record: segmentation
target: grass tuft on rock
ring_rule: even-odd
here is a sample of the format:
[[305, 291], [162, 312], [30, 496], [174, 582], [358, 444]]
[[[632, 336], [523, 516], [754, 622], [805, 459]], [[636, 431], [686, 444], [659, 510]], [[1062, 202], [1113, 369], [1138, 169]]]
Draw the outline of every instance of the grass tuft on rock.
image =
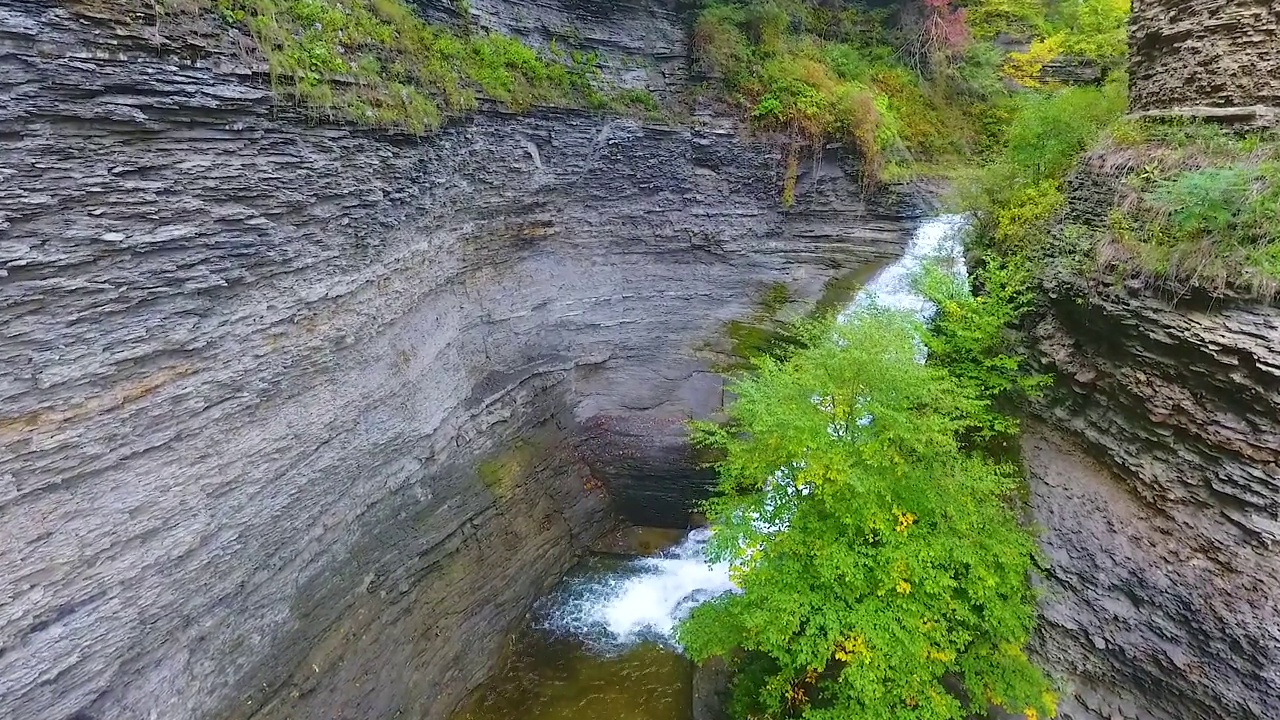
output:
[[542, 53], [514, 38], [488, 31], [449, 28], [425, 22], [402, 0], [165, 0], [161, 13], [214, 13], [226, 23], [247, 31], [270, 70], [274, 89], [318, 120], [344, 120], [367, 126], [400, 129], [417, 134], [433, 131], [448, 117], [475, 109], [479, 96], [491, 99], [519, 112], [538, 105], [620, 110], [653, 110], [657, 102], [645, 91], [636, 89], [619, 96], [600, 90], [596, 55], [553, 47]]
[[1268, 301], [1280, 294], [1280, 132], [1233, 133], [1218, 126], [1197, 122], [1161, 122], [1128, 120], [1114, 128], [1105, 144], [1093, 155], [1093, 162], [1120, 178], [1117, 201], [1097, 254], [1101, 269], [1162, 283], [1180, 291], [1199, 288], [1212, 294], [1241, 293]]

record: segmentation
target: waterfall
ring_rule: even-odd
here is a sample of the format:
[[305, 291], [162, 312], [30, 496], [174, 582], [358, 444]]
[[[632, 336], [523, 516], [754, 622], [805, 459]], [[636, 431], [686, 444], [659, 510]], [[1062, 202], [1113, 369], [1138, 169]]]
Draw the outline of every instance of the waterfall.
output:
[[[543, 611], [543, 626], [550, 630], [579, 637], [599, 652], [617, 652], [645, 639], [673, 645], [674, 628], [696, 605], [723, 593], [735, 591], [727, 563], [711, 564], [704, 555], [711, 533], [708, 529], [693, 530], [680, 544], [656, 557], [636, 558], [615, 571], [570, 583], [566, 591], [549, 599], [551, 606]], [[874, 305], [913, 312], [924, 320], [933, 311], [930, 303], [914, 291], [912, 280], [928, 260], [940, 258], [950, 262], [955, 273], [965, 273], [959, 234], [968, 225], [965, 215], [943, 215], [925, 221], [914, 234], [902, 258], [879, 272], [861, 289], [842, 318], [857, 309]]]

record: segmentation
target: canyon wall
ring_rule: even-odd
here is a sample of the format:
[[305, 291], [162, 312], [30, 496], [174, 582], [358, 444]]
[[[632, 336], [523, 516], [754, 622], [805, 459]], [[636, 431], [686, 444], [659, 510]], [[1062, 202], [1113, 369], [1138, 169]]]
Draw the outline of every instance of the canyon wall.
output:
[[[1042, 282], [1044, 308], [1031, 325], [1030, 343], [1037, 368], [1055, 379], [1053, 387], [1033, 405], [1023, 447], [1033, 509], [1047, 558], [1039, 653], [1067, 683], [1061, 710], [1063, 720], [1267, 720], [1280, 716], [1280, 553], [1280, 306], [1264, 299], [1170, 288], [1148, 281], [1117, 281], [1107, 269], [1081, 268], [1067, 232], [1045, 240], [1051, 260]], [[1130, 28], [1132, 109], [1136, 115], [1199, 117], [1245, 129], [1274, 124], [1280, 101], [1280, 5], [1272, 0], [1136, 0]], [[1062, 224], [1103, 231], [1117, 196], [1116, 162], [1103, 149], [1087, 158], [1068, 184], [1068, 207]]]
[[[609, 499], [645, 519], [682, 522], [692, 488], [680, 433], [682, 420], [720, 407], [725, 322], [754, 314], [769, 287], [784, 282], [796, 298], [816, 298], [832, 278], [898, 254], [910, 228], [914, 202], [889, 190], [867, 199], [834, 154], [804, 168], [794, 209], [779, 208], [781, 162], [776, 147], [710, 116], [673, 126], [550, 108], [521, 117], [490, 108], [424, 139], [306, 123], [268, 94], [226, 31], [211, 21], [162, 24], [129, 4], [19, 1], [0, 6], [0, 334], [0, 717], [39, 720], [444, 717], [487, 670], [510, 625], [610, 520]], [[566, 3], [474, 3], [478, 15], [501, 12], [518, 31], [578, 22], [580, 42], [600, 46], [609, 74], [676, 98], [687, 67], [680, 25], [670, 6]]]
[[[1031, 328], [1031, 345], [1038, 369], [1057, 381], [1034, 405], [1023, 447], [1033, 509], [1049, 566], [1045, 574], [1039, 653], [1068, 684], [1060, 715], [1066, 720], [1267, 720], [1280, 714], [1280, 552], [1280, 308], [1258, 300], [1167, 292], [1142, 280], [1122, 283], [1051, 262], [1043, 287], [1046, 306]], [[1066, 223], [1102, 229], [1117, 188], [1104, 153], [1089, 160], [1070, 181]]]
[[1280, 4], [1273, 0], [1134, 0], [1130, 34], [1131, 60], [1130, 67], [1132, 108], [1135, 112], [1162, 115], [1173, 114], [1206, 116], [1259, 125], [1274, 125], [1280, 118]]

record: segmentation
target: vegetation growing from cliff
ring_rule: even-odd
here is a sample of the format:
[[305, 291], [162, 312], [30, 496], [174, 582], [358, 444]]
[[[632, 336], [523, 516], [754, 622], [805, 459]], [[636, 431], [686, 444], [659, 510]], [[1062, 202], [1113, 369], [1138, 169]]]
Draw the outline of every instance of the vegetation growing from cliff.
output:
[[1233, 134], [1215, 126], [1194, 122], [1130, 121], [1117, 126], [1092, 158], [1101, 170], [1120, 177], [1116, 207], [1103, 234], [1097, 257], [1102, 271], [1151, 279], [1182, 289], [1201, 288], [1217, 294], [1229, 290], [1272, 299], [1280, 290], [1280, 132]]
[[[987, 58], [977, 55], [965, 62], [959, 28], [928, 25], [923, 18], [912, 27], [924, 34], [911, 38], [891, 27], [891, 17], [885, 10], [871, 10], [857, 3], [834, 5], [803, 0], [751, 0], [747, 2], [713, 2], [704, 8], [693, 29], [692, 44], [704, 69], [718, 78], [731, 101], [742, 106], [757, 128], [784, 133], [790, 141], [789, 174], [794, 174], [800, 146], [842, 141], [858, 150], [870, 179], [877, 179], [885, 163], [904, 163], [914, 155], [926, 159], [963, 153], [976, 134], [976, 121], [964, 113], [973, 104], [958, 101], [965, 88], [940, 76], [926, 80], [919, 72], [934, 53], [954, 54], [956, 61], [977, 64]], [[910, 62], [900, 50], [908, 45], [914, 46]], [[943, 10], [930, 6], [924, 9], [937, 18]]]
[[[788, 146], [784, 204], [791, 202], [804, 149], [838, 141], [857, 150], [867, 180], [892, 179], [924, 166], [959, 165], [990, 142], [991, 131], [1001, 123], [1000, 107], [1009, 97], [1006, 78], [1033, 85], [1043, 63], [1060, 53], [1075, 53], [1112, 64], [1122, 57], [1129, 0], [1065, 0], [1053, 3], [1027, 0], [910, 0], [888, 9], [858, 2], [833, 4], [809, 0], [714, 0], [703, 8], [692, 31], [692, 46], [702, 66], [759, 129], [783, 133]], [[1031, 51], [1004, 58], [992, 39], [1009, 32], [1035, 39]]]
[[1044, 249], [1053, 219], [1065, 205], [1065, 180], [1087, 150], [1094, 146], [1101, 134], [1125, 112], [1127, 100], [1123, 75], [1102, 87], [1076, 87], [1047, 92], [1024, 93], [1008, 102], [1004, 108], [1005, 124], [994, 149], [978, 170], [966, 179], [960, 201], [963, 208], [975, 215], [976, 223], [969, 247], [992, 257], [1004, 258], [1006, 262], [1025, 264]]
[[[1181, 293], [1196, 290], [1217, 294], [1229, 292], [1270, 299], [1280, 291], [1280, 132], [1233, 133], [1215, 125], [1192, 121], [1131, 120], [1122, 118], [1126, 105], [1123, 75], [1101, 88], [1080, 88], [1023, 94], [1008, 104], [1007, 125], [987, 162], [966, 182], [961, 204], [978, 219], [968, 245], [986, 261], [1019, 272], [1028, 285], [1056, 262], [1078, 273], [1097, 271], [1101, 276], [1148, 281]], [[1094, 183], [1114, 183], [1110, 218], [1100, 227], [1073, 224], [1064, 215], [1066, 178], [1083, 161]], [[988, 283], [979, 264], [974, 286], [981, 288]]]
[[1063, 0], [1048, 5], [1032, 0], [1007, 0], [992, 4], [1001, 11], [996, 17], [1004, 18], [1007, 26], [1021, 26], [1032, 41], [1026, 51], [1012, 53], [1003, 66], [1004, 74], [1025, 86], [1036, 87], [1042, 85], [1041, 72], [1047, 63], [1063, 56], [1094, 61], [1105, 69], [1119, 69], [1127, 55], [1126, 25], [1131, 9], [1131, 0]]
[[[697, 660], [719, 655], [735, 658], [737, 669], [731, 709], [736, 717], [781, 717], [957, 720], [994, 703], [1034, 717], [1048, 717], [1054, 710], [1046, 679], [1023, 653], [1035, 620], [1034, 595], [1028, 583], [1036, 559], [1035, 540], [1019, 525], [1012, 498], [1018, 483], [1015, 471], [965, 447], [962, 438], [981, 431], [991, 405], [969, 385], [937, 367], [917, 363], [919, 323], [895, 312], [876, 311], [857, 314], [845, 324], [822, 325], [788, 361], [759, 358], [755, 375], [737, 381], [727, 426], [699, 425], [699, 442], [724, 453], [718, 466], [723, 494], [708, 507], [715, 531], [714, 551], [730, 562], [741, 591], [699, 606], [679, 630], [680, 640]], [[961, 680], [968, 693], [948, 691], [949, 679]]]
[[653, 99], [636, 93], [607, 94], [598, 89], [594, 56], [553, 48], [545, 55], [513, 38], [468, 27], [457, 30], [425, 22], [402, 0], [163, 0], [168, 13], [214, 12], [226, 23], [246, 30], [269, 67], [275, 90], [317, 118], [345, 120], [368, 126], [395, 127], [419, 134], [438, 128], [446, 116], [474, 109], [480, 95], [519, 111], [534, 105], [564, 105], [619, 109], [628, 106], [646, 110]]

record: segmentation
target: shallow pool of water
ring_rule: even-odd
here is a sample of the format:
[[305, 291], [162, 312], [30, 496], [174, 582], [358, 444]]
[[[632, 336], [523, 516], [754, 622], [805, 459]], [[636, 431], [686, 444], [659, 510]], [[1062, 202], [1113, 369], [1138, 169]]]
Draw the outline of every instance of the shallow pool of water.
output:
[[692, 713], [692, 665], [672, 649], [650, 642], [639, 644], [620, 654], [603, 656], [594, 653], [574, 639], [549, 637], [545, 631], [530, 628], [516, 637], [517, 645], [502, 668], [479, 688], [454, 720], [689, 720]]
[[660, 630], [619, 637], [598, 616], [614, 595], [625, 592], [629, 581], [654, 572], [638, 559], [598, 556], [583, 563], [534, 608], [526, 627], [514, 636], [501, 668], [476, 690], [452, 720], [689, 720], [692, 713], [692, 664], [673, 647]]

